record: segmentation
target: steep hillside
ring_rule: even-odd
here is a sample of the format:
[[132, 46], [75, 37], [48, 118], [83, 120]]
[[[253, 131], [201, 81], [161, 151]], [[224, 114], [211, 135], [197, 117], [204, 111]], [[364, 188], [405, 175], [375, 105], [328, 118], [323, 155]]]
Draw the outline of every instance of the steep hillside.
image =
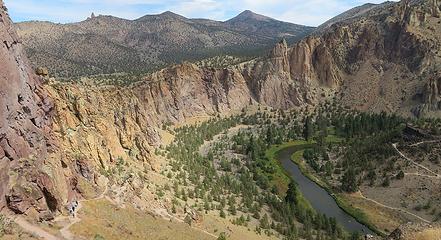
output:
[[27, 52], [34, 66], [47, 66], [54, 75], [63, 77], [82, 76], [101, 73], [128, 72], [147, 72], [169, 64], [179, 63], [185, 60], [197, 60], [218, 55], [233, 54], [237, 56], [255, 56], [261, 53], [283, 37], [296, 41], [311, 32], [314, 28], [287, 23], [264, 17], [256, 18], [257, 14], [248, 11], [227, 22], [223, 22], [201, 19], [188, 19], [168, 11], [158, 15], [148, 15], [132, 21], [109, 16], [92, 17], [82, 22], [69, 24], [56, 24], [48, 22], [26, 22], [17, 24], [19, 34], [23, 40]]
[[308, 37], [292, 47], [288, 54], [291, 78], [300, 79], [323, 84], [339, 92], [338, 97], [345, 105], [364, 111], [385, 111], [408, 115], [422, 116], [426, 114], [439, 116], [439, 93], [438, 89], [441, 39], [440, 2], [435, 0], [429, 1], [402, 1], [398, 3], [388, 3], [364, 10], [363, 13], [335, 23], [312, 36]]
[[[0, 70], [1, 96], [0, 103], [0, 180], [0, 210], [7, 205], [15, 212], [24, 212], [27, 199], [21, 199], [20, 194], [25, 188], [32, 189], [34, 197], [43, 210], [50, 208], [52, 183], [48, 174], [35, 167], [26, 166], [25, 162], [32, 161], [35, 166], [42, 164], [48, 156], [49, 152], [54, 151], [55, 146], [50, 132], [53, 104], [42, 86], [41, 79], [36, 76], [28, 65], [27, 59], [23, 53], [23, 47], [10, 20], [2, 1], [0, 1], [0, 38], [1, 42], [0, 51], [0, 61], [2, 66]], [[19, 176], [28, 170], [33, 172], [28, 175], [24, 185], [18, 184], [26, 176]]]
[[367, 16], [369, 15], [369, 11], [373, 10], [375, 8], [379, 8], [386, 7], [384, 6], [391, 4], [395, 4], [392, 2], [384, 2], [386, 3], [378, 4], [373, 4], [369, 3], [359, 6], [358, 6], [332, 18], [319, 26], [317, 28], [314, 32], [319, 33], [335, 24], [336, 23], [345, 21], [349, 21], [354, 18], [359, 17], [364, 15]]
[[[306, 33], [305, 26], [293, 24], [276, 20], [253, 12], [248, 10], [246, 10], [237, 16], [225, 22], [228, 27], [232, 29], [236, 29], [249, 35], [258, 36], [262, 38], [266, 38], [270, 41], [275, 38], [285, 38], [291, 40], [298, 40], [306, 34], [302, 35], [296, 33]], [[312, 31], [312, 28], [307, 29]]]

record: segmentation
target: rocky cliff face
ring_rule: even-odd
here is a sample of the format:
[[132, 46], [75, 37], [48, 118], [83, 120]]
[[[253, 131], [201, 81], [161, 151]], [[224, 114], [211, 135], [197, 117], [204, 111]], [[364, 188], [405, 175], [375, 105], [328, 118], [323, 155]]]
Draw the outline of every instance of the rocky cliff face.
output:
[[429, 78], [429, 82], [427, 83], [423, 93], [423, 98], [424, 104], [417, 109], [421, 112], [440, 111], [441, 109], [441, 78], [439, 74], [435, 74]]
[[319, 28], [320, 31], [294, 45], [289, 51], [289, 65], [291, 78], [330, 88], [338, 92], [338, 98], [346, 105], [362, 110], [394, 112], [405, 115], [421, 115], [437, 109], [439, 94], [436, 85], [438, 71], [439, 73], [441, 40], [440, 13], [441, 3], [436, 0], [431, 1], [404, 1], [397, 3], [387, 3], [361, 11], [355, 11], [355, 16], [348, 16], [326, 28]]
[[88, 162], [82, 155], [76, 155], [64, 145], [56, 131], [57, 121], [60, 117], [56, 115], [54, 103], [48, 92], [49, 88], [43, 84], [43, 79], [37, 76], [29, 65], [24, 53], [22, 44], [15, 31], [3, 2], [0, 0], [0, 60], [1, 64], [0, 73], [0, 173], [0, 210], [4, 211], [9, 210], [19, 214], [23, 213], [32, 214], [37, 217], [46, 217], [64, 209], [64, 205], [70, 200], [84, 193], [86, 188], [91, 189], [96, 188], [95, 192], [98, 191], [99, 180]]
[[[0, 60], [1, 64], [0, 73], [1, 96], [0, 103], [0, 209], [9, 204], [11, 209], [21, 213], [24, 209], [22, 203], [27, 200], [20, 198], [20, 191], [24, 191], [25, 186], [20, 185], [16, 182], [25, 168], [31, 168], [35, 165], [41, 164], [53, 149], [50, 132], [51, 112], [53, 105], [41, 85], [41, 81], [28, 66], [27, 58], [23, 55], [23, 47], [13, 27], [8, 15], [7, 10], [2, 1], [0, 1]], [[49, 186], [50, 176], [35, 169], [33, 176], [28, 176], [33, 182], [30, 190], [36, 199], [50, 201]], [[33, 161], [32, 166], [27, 166], [23, 162]]]

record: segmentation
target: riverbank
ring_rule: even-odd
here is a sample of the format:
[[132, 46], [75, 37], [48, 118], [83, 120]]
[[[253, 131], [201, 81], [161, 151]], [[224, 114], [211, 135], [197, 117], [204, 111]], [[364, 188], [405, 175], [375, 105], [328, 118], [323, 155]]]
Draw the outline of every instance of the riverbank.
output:
[[[371, 222], [367, 216], [364, 211], [350, 204], [345, 198], [344, 194], [336, 193], [332, 188], [328, 182], [315, 174], [311, 170], [307, 164], [303, 160], [303, 154], [304, 150], [315, 146], [316, 143], [313, 141], [309, 141], [297, 140], [294, 141], [274, 146], [267, 150], [266, 154], [270, 161], [275, 161], [279, 162], [279, 167], [283, 169], [284, 173], [289, 177], [288, 173], [285, 171], [277, 158], [277, 154], [284, 149], [290, 148], [294, 148], [291, 160], [296, 164], [303, 175], [308, 178], [326, 191], [335, 201], [338, 206], [344, 211], [351, 216], [357, 221], [379, 235], [383, 236], [386, 234], [381, 231]], [[337, 143], [343, 140], [335, 136], [332, 135], [327, 138], [327, 143]]]
[[[285, 194], [288, 188], [289, 183], [291, 182], [291, 178], [277, 159], [276, 155], [278, 151], [287, 147], [290, 147], [292, 143], [287, 143], [281, 145], [270, 147], [266, 152], [266, 157], [271, 161], [271, 165], [275, 166], [276, 171], [272, 175], [272, 185], [277, 188], [278, 193], [280, 197], [284, 197]], [[299, 204], [306, 209], [315, 210], [309, 202], [303, 195], [300, 190], [297, 189], [297, 198]], [[305, 141], [295, 141], [299, 144]]]

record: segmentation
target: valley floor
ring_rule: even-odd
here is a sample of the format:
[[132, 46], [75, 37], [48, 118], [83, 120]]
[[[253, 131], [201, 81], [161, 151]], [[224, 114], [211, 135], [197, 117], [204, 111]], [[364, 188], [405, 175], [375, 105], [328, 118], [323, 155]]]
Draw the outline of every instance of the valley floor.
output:
[[[156, 239], [176, 239], [177, 235], [181, 240], [199, 239], [216, 239], [223, 235], [232, 240], [251, 239], [249, 240], [280, 239], [284, 237], [269, 227], [262, 233], [262, 215], [272, 215], [267, 207], [263, 207], [258, 218], [250, 217], [250, 213], [238, 208], [236, 213], [222, 216], [223, 211], [214, 207], [215, 203], [204, 204], [201, 199], [189, 197], [191, 188], [175, 189], [177, 184], [176, 180], [182, 173], [172, 171], [176, 166], [174, 159], [167, 156], [166, 148], [182, 138], [178, 129], [207, 121], [210, 118], [195, 118], [186, 125], [174, 126], [161, 130], [165, 144], [161, 146], [156, 154], [158, 169], [144, 169], [137, 163], [130, 167], [124, 162], [117, 164], [114, 174], [107, 177], [101, 194], [93, 195], [86, 200], [80, 201], [80, 207], [75, 217], [61, 216], [52, 221], [38, 223], [22, 218], [16, 219], [14, 229], [23, 229], [6, 235], [3, 239], [25, 239], [66, 240], [86, 239], [101, 240], [119, 240], [123, 235], [127, 240]], [[295, 153], [291, 159], [298, 165], [304, 174], [335, 195], [340, 206], [360, 221], [382, 232], [388, 234], [401, 225], [411, 222], [424, 224], [435, 223], [441, 207], [435, 187], [439, 185], [441, 168], [426, 157], [422, 158], [413, 148], [430, 148], [434, 155], [438, 154], [440, 141], [430, 141], [404, 145], [392, 145], [398, 154], [397, 161], [404, 173], [403, 179], [392, 179], [389, 186], [385, 186], [362, 184], [359, 191], [354, 193], [341, 193], [333, 190], [339, 188], [336, 176], [326, 177], [316, 172], [303, 158], [304, 149]], [[255, 125], [233, 124], [207, 139], [197, 148], [197, 153], [202, 157], [208, 158], [214, 154], [213, 167], [224, 174], [229, 167], [232, 172], [239, 172], [239, 166], [244, 163], [246, 156], [229, 149], [233, 146], [240, 149], [232, 139], [244, 132], [251, 135], [258, 133], [261, 129]], [[285, 193], [288, 188], [289, 179], [280, 167], [272, 170], [269, 184], [273, 186], [273, 192]], [[277, 144], [266, 150], [267, 160], [275, 161], [275, 153], [282, 148], [299, 145], [314, 145], [315, 141], [309, 142], [299, 140], [281, 144]], [[439, 236], [440, 231], [437, 227], [421, 231], [413, 236], [415, 240], [432, 240], [434, 236]], [[329, 143], [342, 143], [342, 139], [331, 134], [325, 140]], [[240, 215], [249, 217], [243, 225], [237, 223]], [[311, 207], [307, 201], [299, 197], [306, 208]], [[297, 228], [302, 229], [305, 225], [296, 221]], [[191, 184], [184, 181], [178, 184], [186, 187]], [[240, 196], [234, 201], [243, 201]], [[133, 173], [136, 168], [141, 171]]]

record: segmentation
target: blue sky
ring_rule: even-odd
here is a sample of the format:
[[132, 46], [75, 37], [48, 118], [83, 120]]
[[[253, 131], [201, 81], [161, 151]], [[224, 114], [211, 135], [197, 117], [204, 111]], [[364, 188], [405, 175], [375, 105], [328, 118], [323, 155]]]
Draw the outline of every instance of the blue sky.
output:
[[174, 12], [190, 18], [207, 18], [217, 20], [226, 20], [236, 15], [244, 10], [249, 10], [284, 21], [313, 26], [317, 26], [332, 17], [353, 7], [369, 2], [374, 3], [379, 3], [383, 1], [379, 0], [287, 0], [4, 0], [11, 16], [14, 21], [41, 20], [45, 20], [64, 23], [69, 22], [76, 22], [86, 19], [91, 13], [116, 16], [128, 19], [135, 19], [147, 14], [155, 14], [170, 10]]

